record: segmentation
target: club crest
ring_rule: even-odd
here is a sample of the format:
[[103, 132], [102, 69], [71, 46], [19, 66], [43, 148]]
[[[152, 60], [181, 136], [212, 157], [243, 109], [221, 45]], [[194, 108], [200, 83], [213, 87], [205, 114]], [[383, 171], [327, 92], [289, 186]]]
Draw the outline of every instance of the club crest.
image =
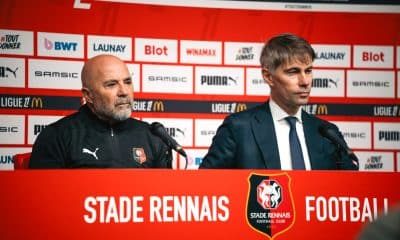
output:
[[246, 214], [247, 222], [251, 228], [258, 232], [267, 236], [272, 239], [288, 230], [293, 226], [295, 219], [295, 213], [293, 197], [291, 192], [290, 185], [291, 180], [287, 173], [263, 175], [253, 173], [248, 177], [249, 186], [246, 210]]
[[132, 149], [133, 155], [133, 157], [135, 161], [141, 164], [145, 162], [147, 159], [145, 152], [143, 148], [134, 148]]

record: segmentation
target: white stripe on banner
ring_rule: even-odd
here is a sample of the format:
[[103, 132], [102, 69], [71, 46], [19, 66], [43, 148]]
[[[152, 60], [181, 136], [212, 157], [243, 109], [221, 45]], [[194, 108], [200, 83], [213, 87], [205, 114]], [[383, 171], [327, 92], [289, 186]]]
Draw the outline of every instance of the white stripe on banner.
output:
[[[354, 12], [369, 13], [400, 13], [400, 5], [394, 5], [352, 4], [324, 3], [320, 4], [314, 3], [305, 3], [281, 2], [277, 3], [269, 2], [247, 1], [237, 1], [215, 0], [95, 0], [97, 1], [121, 3], [144, 4], [160, 5], [171, 6], [192, 7], [214, 8], [237, 9], [260, 10], [298, 11], [323, 12]], [[80, 0], [75, 0], [74, 6], [79, 5]]]

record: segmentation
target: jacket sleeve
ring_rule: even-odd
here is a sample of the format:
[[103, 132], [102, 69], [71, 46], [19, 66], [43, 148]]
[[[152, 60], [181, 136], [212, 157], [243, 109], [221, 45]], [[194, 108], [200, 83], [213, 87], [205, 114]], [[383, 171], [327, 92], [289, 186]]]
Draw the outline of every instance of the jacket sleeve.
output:
[[229, 115], [218, 129], [216, 134], [213, 138], [212, 143], [207, 153], [200, 164], [199, 168], [236, 168], [235, 163], [235, 157], [237, 149], [237, 141], [235, 140], [234, 131], [233, 117]]
[[45, 169], [46, 168], [65, 168], [65, 153], [66, 155], [64, 144], [59, 141], [58, 137], [59, 135], [56, 130], [56, 127], [49, 125], [40, 133], [35, 142], [32, 149], [32, 153], [31, 158], [29, 164], [29, 168]]

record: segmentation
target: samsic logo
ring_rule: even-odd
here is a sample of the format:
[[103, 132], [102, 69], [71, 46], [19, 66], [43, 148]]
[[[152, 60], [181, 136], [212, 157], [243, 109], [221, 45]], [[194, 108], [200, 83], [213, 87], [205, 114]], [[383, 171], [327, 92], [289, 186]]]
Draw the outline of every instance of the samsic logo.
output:
[[391, 86], [390, 82], [386, 81], [353, 81], [352, 84], [355, 87], [382, 87], [389, 88]]
[[201, 130], [200, 133], [201, 136], [214, 136], [216, 133], [216, 131], [214, 130]]
[[229, 76], [208, 75], [201, 75], [201, 85], [220, 86], [226, 86], [237, 85], [237, 80]]
[[334, 86], [336, 89], [337, 87], [337, 81], [332, 80], [334, 79], [326, 78], [314, 78], [312, 81], [312, 87], [315, 88], [332, 88]]
[[162, 101], [154, 101], [152, 109], [155, 112], [163, 112], [165, 111], [164, 104]]
[[19, 130], [17, 126], [0, 126], [0, 133], [18, 133], [19, 131]]
[[18, 67], [14, 70], [8, 67], [4, 66], [0, 66], [0, 78], [8, 78], [10, 73], [11, 74], [12, 74], [15, 79], [17, 77], [16, 73], [18, 69]]
[[153, 81], [170, 82], [187, 82], [187, 77], [173, 76], [166, 76], [150, 75], [147, 80], [155, 82]]
[[342, 132], [342, 134], [345, 138], [364, 139], [366, 138], [366, 134], [363, 132]]
[[76, 72], [65, 72], [53, 71], [55, 72], [47, 71], [34, 71], [35, 77], [44, 77], [61, 78], [78, 78], [79, 74]]
[[46, 38], [44, 40], [44, 45], [45, 49], [49, 50], [62, 51], [76, 51], [78, 43], [76, 42], [68, 42], [54, 41], [54, 42]]

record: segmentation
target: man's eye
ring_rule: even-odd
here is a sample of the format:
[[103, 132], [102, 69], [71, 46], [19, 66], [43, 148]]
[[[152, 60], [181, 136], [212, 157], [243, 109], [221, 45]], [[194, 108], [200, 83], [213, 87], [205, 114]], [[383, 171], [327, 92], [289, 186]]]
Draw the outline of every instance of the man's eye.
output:
[[116, 85], [115, 83], [108, 83], [107, 82], [106, 87], [112, 87]]
[[287, 73], [290, 74], [294, 74], [298, 73], [298, 70], [294, 69], [292, 70], [288, 70]]

